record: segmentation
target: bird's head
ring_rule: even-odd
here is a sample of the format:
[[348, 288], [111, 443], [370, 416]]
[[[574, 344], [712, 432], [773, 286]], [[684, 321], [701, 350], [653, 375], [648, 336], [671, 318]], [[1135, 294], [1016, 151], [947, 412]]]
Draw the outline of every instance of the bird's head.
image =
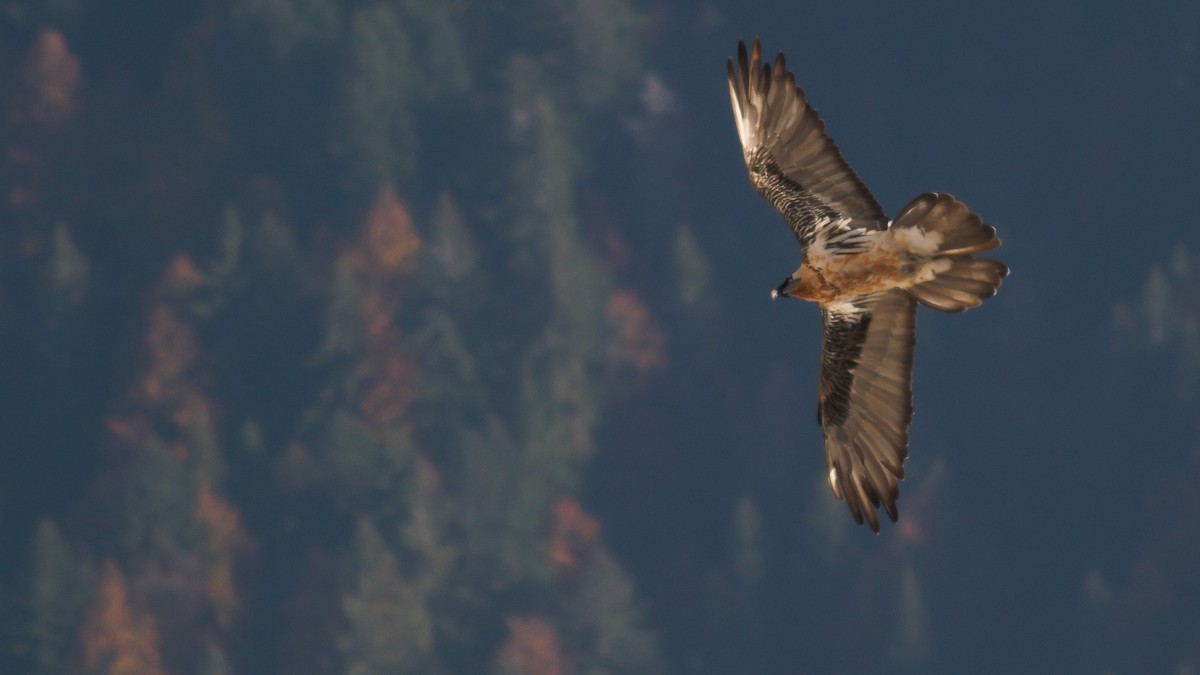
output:
[[811, 301], [819, 301], [827, 295], [824, 281], [819, 272], [814, 271], [808, 264], [803, 264], [797, 271], [787, 278], [771, 292], [772, 300], [782, 296], [786, 296], [797, 299]]
[[784, 281], [771, 291], [771, 299], [775, 301], [779, 297], [789, 295], [789, 291], [794, 290], [796, 286], [796, 281], [794, 277], [788, 276]]

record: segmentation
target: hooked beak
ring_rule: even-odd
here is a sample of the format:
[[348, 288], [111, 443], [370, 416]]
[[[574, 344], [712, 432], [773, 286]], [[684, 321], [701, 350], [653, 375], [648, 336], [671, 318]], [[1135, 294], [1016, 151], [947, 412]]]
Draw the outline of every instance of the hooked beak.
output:
[[775, 300], [782, 295], [787, 295], [787, 292], [795, 287], [796, 283], [793, 278], [789, 277], [783, 281], [780, 285], [771, 291], [771, 299]]

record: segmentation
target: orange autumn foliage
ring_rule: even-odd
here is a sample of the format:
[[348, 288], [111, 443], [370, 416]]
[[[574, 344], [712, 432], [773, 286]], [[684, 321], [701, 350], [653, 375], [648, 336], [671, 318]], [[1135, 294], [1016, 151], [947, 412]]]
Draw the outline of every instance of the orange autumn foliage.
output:
[[374, 358], [370, 358], [359, 372], [365, 385], [362, 397], [362, 409], [364, 417], [374, 428], [383, 428], [397, 421], [408, 407], [414, 397], [408, 378], [411, 367], [409, 361], [397, 353], [383, 353]]
[[[168, 303], [157, 303], [151, 310], [145, 340], [147, 357], [139, 388], [140, 394], [181, 429], [212, 417], [212, 404], [202, 393], [196, 382], [195, 366], [199, 358], [199, 339], [193, 326], [175, 312]], [[187, 255], [181, 254], [172, 259], [157, 287], [157, 295], [169, 297], [185, 295], [202, 287], [207, 282], [204, 274]]]
[[[153, 431], [156, 422], [169, 422], [179, 432], [186, 433], [198, 424], [208, 425], [213, 416], [213, 404], [202, 392], [196, 381], [195, 368], [200, 352], [195, 328], [177, 315], [167, 303], [158, 303], [151, 308], [144, 341], [144, 365], [139, 379], [130, 395], [129, 407], [105, 421], [114, 440], [132, 447], [159, 448], [177, 461], [184, 462], [192, 455], [189, 444], [179, 437], [165, 437]], [[158, 287], [158, 294], [184, 293], [203, 285], [204, 276], [188, 256], [180, 255], [173, 259]]]
[[570, 497], [563, 497], [556, 501], [552, 507], [552, 526], [549, 550], [549, 560], [552, 567], [558, 574], [569, 574], [577, 571], [588, 555], [595, 549], [599, 542], [600, 524], [598, 520], [585, 512], [576, 500]]
[[631, 367], [639, 374], [644, 374], [650, 371], [663, 368], [666, 364], [664, 333], [636, 293], [627, 290], [614, 293], [608, 303], [608, 316], [617, 326], [617, 338], [613, 347], [613, 356], [620, 363]]
[[190, 256], [183, 254], [179, 254], [170, 263], [164, 275], [162, 286], [165, 290], [173, 294], [182, 294], [193, 291], [201, 287], [206, 281], [204, 274], [197, 266]]
[[153, 403], [165, 403], [178, 400], [185, 386], [184, 376], [197, 357], [196, 335], [193, 328], [177, 318], [169, 308], [160, 305], [152, 310], [146, 340], [149, 356], [149, 363], [140, 385], [140, 391]]
[[51, 127], [60, 125], [71, 116], [75, 108], [75, 93], [81, 80], [79, 59], [70, 50], [62, 34], [52, 29], [42, 29], [32, 47], [24, 65], [23, 74], [29, 97], [26, 110], [29, 119], [40, 126]]
[[[114, 501], [127, 499], [130, 487], [144, 480], [172, 480], [173, 494], [190, 495], [190, 501], [148, 499], [139, 492], [135, 508], [140, 509], [138, 530], [145, 539], [145, 547], [124, 559], [129, 577], [119, 577], [119, 584], [106, 577], [108, 586], [120, 585], [122, 602], [143, 607], [147, 621], [163, 635], [155, 651], [172, 664], [195, 647], [201, 637], [232, 628], [242, 605], [235, 577], [242, 555], [255, 546], [237, 511], [218, 490], [225, 468], [217, 442], [214, 403], [203, 394], [200, 338], [187, 317], [173, 309], [170, 298], [204, 286], [204, 275], [187, 256], [175, 256], [155, 291], [159, 298], [168, 298], [151, 306], [144, 339], [143, 366], [136, 383], [117, 412], [106, 421], [120, 458], [105, 484], [106, 497]], [[166, 507], [171, 515], [160, 520], [154, 510]], [[146, 672], [134, 668], [112, 672]], [[120, 572], [114, 564], [110, 573], [110, 577]]]
[[500, 651], [500, 663], [506, 670], [527, 675], [563, 675], [570, 672], [568, 660], [563, 654], [558, 643], [558, 636], [555, 627], [546, 619], [539, 617], [522, 617], [510, 616], [505, 619], [510, 634]]
[[100, 587], [89, 611], [83, 633], [84, 660], [86, 668], [93, 672], [102, 672], [108, 675], [157, 675], [164, 673], [158, 648], [159, 637], [153, 616], [139, 611], [131, 605], [126, 580], [119, 567], [111, 559], [106, 562], [100, 578]]
[[935, 458], [925, 477], [909, 492], [905, 515], [897, 525], [897, 530], [890, 548], [897, 553], [914, 551], [929, 546], [928, 533], [939, 531], [939, 527], [929, 527], [930, 521], [936, 519], [939, 503], [942, 499], [943, 485], [946, 474], [946, 463], [940, 458]]
[[410, 383], [411, 363], [399, 346], [399, 331], [395, 324], [396, 303], [383, 289], [375, 288], [368, 292], [362, 303], [362, 315], [366, 334], [365, 354], [357, 369], [357, 375], [361, 389], [361, 408], [365, 420], [374, 429], [383, 429], [399, 419], [414, 398]]
[[208, 599], [216, 615], [218, 625], [224, 629], [230, 628], [240, 604], [235, 583], [235, 564], [237, 554], [252, 547], [252, 539], [243, 526], [240, 513], [227, 501], [214, 493], [209, 485], [202, 483], [197, 491], [196, 516], [198, 521], [208, 528], [210, 559], [206, 567]]
[[351, 265], [361, 276], [365, 289], [360, 306], [365, 338], [364, 357], [356, 371], [364, 420], [373, 430], [381, 430], [397, 421], [414, 398], [410, 383], [411, 362], [400, 346], [400, 337], [396, 322], [399, 303], [399, 289], [392, 282], [407, 271], [406, 263], [423, 245], [407, 209], [389, 185], [383, 183], [365, 220], [363, 233], [359, 243], [346, 254]]
[[376, 198], [366, 218], [365, 251], [369, 270], [378, 274], [393, 274], [401, 270], [404, 263], [421, 248], [422, 241], [413, 226], [411, 215], [390, 185], [385, 184], [380, 187]]
[[[199, 423], [207, 424], [212, 417], [212, 404], [199, 390], [193, 381], [192, 371], [199, 353], [195, 328], [182, 320], [167, 306], [161, 304], [152, 308], [145, 338], [146, 363], [131, 397], [134, 408], [106, 419], [107, 428], [115, 440], [130, 447], [158, 448], [180, 463], [186, 461], [192, 452], [187, 443], [178, 438], [163, 438], [153, 432], [154, 420], [170, 421], [177, 430], [184, 431]], [[190, 277], [189, 264], [181, 257], [172, 266], [163, 284]], [[157, 437], [160, 442], [147, 443]]]
[[149, 433], [149, 420], [143, 415], [131, 415], [123, 417], [113, 417], [105, 420], [106, 428], [113, 438], [122, 443], [132, 443], [142, 441]]

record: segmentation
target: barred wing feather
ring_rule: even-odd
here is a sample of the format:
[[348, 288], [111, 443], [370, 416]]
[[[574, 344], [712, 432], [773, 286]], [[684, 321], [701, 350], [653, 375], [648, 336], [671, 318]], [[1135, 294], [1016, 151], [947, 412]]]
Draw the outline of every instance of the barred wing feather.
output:
[[903, 463], [908, 453], [908, 431], [912, 416], [911, 378], [915, 335], [915, 299], [904, 290], [893, 290], [868, 298], [824, 308], [823, 359], [820, 378], [818, 420], [824, 431], [829, 485], [837, 498], [845, 500], [855, 520], [861, 524], [865, 519], [876, 533], [881, 527], [876, 509], [882, 508], [894, 523], [897, 519], [898, 481], [903, 478]]
[[773, 66], [762, 63], [760, 42], [756, 39], [748, 56], [744, 41], [739, 43], [737, 65], [730, 59], [727, 65], [728, 82], [735, 120], [751, 182], [756, 190], [782, 214], [803, 246], [811, 243], [818, 229], [829, 227], [856, 229], [884, 229], [887, 221], [878, 203], [843, 157], [827, 133], [817, 112], [807, 104], [803, 91], [796, 85], [794, 74], [787, 70], [783, 54], [777, 55]]

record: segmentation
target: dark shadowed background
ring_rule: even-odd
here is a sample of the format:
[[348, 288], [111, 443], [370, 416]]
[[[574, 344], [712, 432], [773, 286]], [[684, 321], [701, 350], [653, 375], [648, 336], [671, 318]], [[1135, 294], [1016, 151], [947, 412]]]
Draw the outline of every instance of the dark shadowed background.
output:
[[[1200, 161], [1200, 2], [1011, 4], [626, 0], [205, 0], [188, 3], [0, 0], [0, 673], [315, 673], [526, 674], [896, 672], [1194, 673], [1200, 664], [1200, 242], [1194, 217]], [[998, 229], [1012, 274], [996, 298], [963, 316], [919, 312], [915, 416], [898, 523], [873, 536], [828, 491], [815, 409], [820, 332], [816, 308], [767, 296], [799, 261], [791, 233], [747, 183], [725, 90], [725, 58], [757, 34], [771, 55], [780, 49], [851, 163], [891, 214], [921, 191], [952, 192]]]

